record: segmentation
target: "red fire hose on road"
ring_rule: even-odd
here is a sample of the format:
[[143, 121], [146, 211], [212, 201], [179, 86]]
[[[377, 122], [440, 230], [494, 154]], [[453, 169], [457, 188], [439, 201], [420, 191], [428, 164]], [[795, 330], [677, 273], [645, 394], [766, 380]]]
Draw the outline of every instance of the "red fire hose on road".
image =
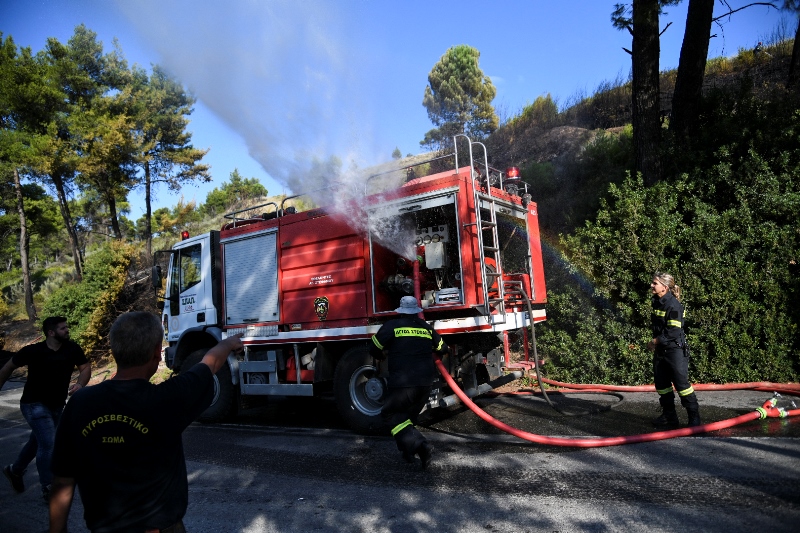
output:
[[[750, 382], [746, 383], [722, 384], [694, 384], [693, 389], [701, 391], [750, 390], [771, 392], [778, 391], [785, 392], [789, 394], [800, 395], [800, 384], [785, 384], [766, 382]], [[655, 392], [655, 388], [654, 384], [637, 386], [625, 386], [594, 384], [573, 384], [542, 378], [540, 382], [555, 386], [570, 389], [588, 390], [597, 391], [636, 392]]]
[[[462, 391], [440, 360], [436, 358], [435, 363], [441, 375], [462, 402], [480, 418], [495, 427], [512, 435], [531, 442], [554, 446], [588, 448], [603, 447], [655, 441], [691, 435], [728, 428], [754, 420], [768, 418], [782, 418], [800, 415], [800, 409], [787, 411], [776, 407], [777, 399], [771, 398], [753, 412], [744, 414], [730, 419], [696, 426], [629, 436], [594, 438], [574, 438], [550, 437], [531, 433], [514, 428], [494, 418], [479, 407]], [[574, 385], [575, 388], [606, 388], [617, 391], [621, 390], [630, 392], [653, 391], [653, 386], [627, 387], [596, 385]], [[780, 385], [757, 382], [759, 383], [743, 385], [758, 385], [751, 387], [745, 387], [754, 390], [761, 390], [763, 385]], [[715, 388], [702, 388], [698, 390], [731, 390]], [[548, 383], [558, 384], [549, 380], [541, 380]], [[797, 386], [790, 390], [800, 392]], [[724, 386], [710, 385], [709, 387], [726, 387]], [[560, 385], [574, 386], [569, 384]], [[705, 386], [699, 385], [694, 388]]]
[[[440, 373], [459, 399], [480, 418], [495, 427], [512, 435], [531, 442], [555, 446], [591, 448], [655, 441], [690, 435], [727, 428], [757, 419], [763, 419], [768, 417], [781, 418], [800, 415], [800, 409], [788, 411], [776, 407], [777, 399], [773, 398], [767, 401], [755, 411], [726, 420], [697, 426], [630, 436], [582, 439], [574, 438], [548, 437], [531, 433], [514, 428], [496, 419], [477, 406], [461, 389], [438, 358], [434, 360]], [[539, 372], [538, 361], [535, 345], [535, 336], [533, 336], [534, 356], [538, 380], [542, 383], [584, 390], [589, 389], [610, 391], [643, 392], [655, 391], [654, 385], [633, 387], [623, 386], [612, 386], [589, 384], [575, 385], [558, 382], [542, 378]], [[740, 384], [735, 387], [723, 385], [695, 385], [696, 390], [729, 390], [736, 388], [773, 391], [777, 389], [800, 395], [800, 386], [795, 386], [756, 382], [757, 383]], [[421, 294], [419, 279], [419, 261], [413, 261], [414, 295], [419, 303]], [[530, 300], [520, 286], [519, 292], [526, 302], [529, 312], [529, 316], [533, 316]]]

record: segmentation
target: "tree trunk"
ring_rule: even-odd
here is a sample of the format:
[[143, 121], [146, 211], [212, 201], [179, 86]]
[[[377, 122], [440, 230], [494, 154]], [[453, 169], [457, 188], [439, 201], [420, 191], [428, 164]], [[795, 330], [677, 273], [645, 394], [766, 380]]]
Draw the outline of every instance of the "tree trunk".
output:
[[798, 24], [794, 41], [793, 50], [789, 72], [787, 86], [790, 88], [796, 88], [800, 86], [800, 19], [798, 19]]
[[116, 210], [116, 200], [113, 193], [107, 196], [107, 202], [109, 209], [112, 228], [114, 234], [116, 239], [122, 241], [122, 236]]
[[151, 219], [152, 215], [151, 206], [151, 186], [150, 163], [146, 162], [144, 166], [145, 174], [145, 199], [146, 203], [145, 226], [145, 230], [146, 248], [148, 257], [152, 255], [152, 230]]
[[670, 121], [670, 130], [678, 140], [685, 139], [692, 129], [696, 127], [707, 59], [714, 4], [714, 0], [689, 0], [685, 32], [682, 44], [675, 88], [672, 101], [672, 113]]
[[24, 210], [23, 194], [18, 171], [15, 167], [13, 172], [15, 189], [17, 198], [17, 205], [20, 221], [20, 249], [25, 305], [28, 318], [32, 322], [37, 319], [37, 314], [33, 299], [33, 292], [32, 288], [28, 256], [29, 250], [29, 237], [27, 229], [27, 222]]
[[660, 180], [661, 167], [660, 160], [660, 139], [659, 62], [660, 47], [659, 40], [659, 0], [633, 0], [633, 32], [632, 65], [633, 108], [632, 113], [635, 160], [635, 170], [642, 173], [645, 186], [651, 186]]
[[80, 250], [76, 231], [72, 224], [69, 208], [63, 181], [60, 175], [54, 173], [51, 177], [57, 192], [60, 210], [68, 233], [75, 265], [77, 280], [82, 281], [82, 267]]

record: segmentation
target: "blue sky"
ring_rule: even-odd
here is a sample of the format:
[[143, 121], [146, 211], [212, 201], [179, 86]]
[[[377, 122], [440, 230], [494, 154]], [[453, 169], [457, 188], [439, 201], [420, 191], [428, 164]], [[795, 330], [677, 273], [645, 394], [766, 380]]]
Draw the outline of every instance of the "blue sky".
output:
[[[224, 0], [0, 0], [0, 31], [20, 45], [39, 51], [49, 36], [66, 43], [80, 22], [96, 33], [108, 51], [116, 37], [127, 60], [146, 68], [160, 63], [199, 98], [189, 126], [195, 147], [211, 149], [203, 162], [212, 165], [213, 184], [187, 187], [179, 194], [158, 189], [153, 207], [174, 206], [180, 196], [202, 202], [210, 189], [220, 185], [236, 167], [246, 177], [257, 177], [272, 194], [302, 191], [309, 162], [334, 155], [361, 167], [387, 161], [396, 146], [404, 154], [420, 152], [419, 142], [431, 126], [421, 102], [429, 71], [449, 47], [465, 43], [481, 51], [480, 66], [498, 88], [494, 104], [501, 118], [512, 116], [541, 95], [550, 94], [563, 106], [577, 95], [590, 95], [601, 82], [628, 77], [631, 57], [621, 49], [630, 47], [630, 34], [613, 29], [609, 19], [615, 1], [595, 0], [458, 0], [398, 1], [362, 0]], [[769, 41], [782, 21], [782, 14], [765, 7], [752, 7], [714, 26], [709, 57], [735, 55], [739, 48], [752, 48], [760, 40]], [[662, 16], [661, 28], [672, 22], [662, 37], [661, 70], [677, 66], [688, 0]], [[134, 219], [144, 214], [143, 196], [135, 190], [130, 197]], [[792, 36], [795, 23], [783, 19]], [[717, 2], [715, 14], [724, 13], [723, 3]], [[731, 0], [733, 8], [750, 2]]]

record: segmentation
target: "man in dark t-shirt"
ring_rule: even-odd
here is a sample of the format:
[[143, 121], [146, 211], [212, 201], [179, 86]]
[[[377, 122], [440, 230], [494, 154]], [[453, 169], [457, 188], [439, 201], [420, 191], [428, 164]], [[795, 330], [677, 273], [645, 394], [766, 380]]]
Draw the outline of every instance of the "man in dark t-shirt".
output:
[[182, 520], [188, 506], [188, 481], [182, 441], [182, 431], [211, 404], [213, 393], [213, 375], [226, 361], [227, 355], [242, 348], [240, 336], [231, 336], [210, 349], [200, 362], [187, 371], [158, 385], [149, 383], [161, 360], [162, 328], [157, 316], [142, 312], [121, 314], [110, 330], [111, 350], [118, 367], [115, 377], [75, 395], [65, 409], [57, 431], [52, 467], [55, 476], [50, 504], [50, 531], [65, 531], [76, 483], [81, 494], [86, 525], [93, 533], [162, 530], [183, 531]]
[[[45, 341], [25, 346], [0, 369], [0, 388], [7, 381], [14, 369], [27, 365], [28, 375], [20, 402], [21, 411], [32, 430], [29, 439], [20, 452], [15, 462], [3, 468], [3, 473], [9, 480], [14, 490], [20, 493], [25, 490], [23, 477], [29, 463], [35, 458], [44, 500], [48, 500], [53, 477], [50, 466], [56, 428], [65, 403], [66, 396], [70, 395], [86, 386], [90, 378], [91, 366], [80, 346], [70, 340], [67, 320], [63, 317], [49, 317], [43, 321], [43, 330], [46, 337]], [[76, 383], [70, 385], [72, 374], [76, 366], [80, 372]]]
[[388, 425], [405, 461], [412, 463], [416, 454], [420, 457], [422, 469], [428, 468], [433, 448], [414, 426], [421, 411], [428, 399], [436, 371], [432, 356], [433, 352], [445, 353], [449, 350], [441, 337], [427, 322], [415, 315], [423, 311], [414, 296], [403, 296], [399, 307], [395, 311], [402, 316], [386, 322], [372, 338], [371, 355], [377, 359], [382, 359], [388, 354], [389, 375], [387, 396], [381, 411], [382, 420]]

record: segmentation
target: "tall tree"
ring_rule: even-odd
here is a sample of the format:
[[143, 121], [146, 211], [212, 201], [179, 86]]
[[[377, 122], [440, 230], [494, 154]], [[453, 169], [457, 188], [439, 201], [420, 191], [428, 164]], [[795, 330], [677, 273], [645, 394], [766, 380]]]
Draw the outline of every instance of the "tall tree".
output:
[[681, 49], [675, 88], [672, 101], [672, 112], [670, 120], [670, 129], [675, 135], [676, 139], [685, 139], [696, 124], [708, 52], [714, 5], [714, 0], [689, 0], [684, 38]]
[[661, 179], [660, 76], [659, 67], [660, 45], [659, 18], [663, 6], [677, 4], [681, 0], [633, 0], [632, 5], [616, 3], [611, 22], [619, 29], [625, 29], [631, 33], [632, 37], [632, 116], [635, 159], [634, 170], [642, 174], [645, 185], [651, 186]]
[[51, 87], [62, 94], [57, 104], [51, 107], [49, 120], [46, 125], [50, 140], [43, 148], [43, 157], [38, 169], [47, 176], [47, 182], [55, 189], [64, 223], [67, 229], [78, 278], [82, 276], [80, 245], [69, 207], [69, 198], [73, 191], [80, 161], [83, 156], [81, 152], [83, 138], [70, 128], [77, 124], [85, 124], [88, 119], [81, 119], [80, 114], [91, 114], [100, 97], [123, 85], [127, 69], [124, 59], [118, 49], [104, 56], [102, 43], [97, 41], [97, 35], [82, 24], [75, 28], [74, 34], [65, 45], [50, 37], [41, 58], [48, 68], [47, 77]]
[[787, 87], [792, 88], [796, 88], [800, 87], [800, 0], [784, 0], [782, 9], [794, 14], [797, 21], [792, 55], [787, 83]]
[[185, 183], [197, 181], [210, 182], [209, 166], [199, 163], [208, 151], [195, 148], [191, 143], [191, 134], [186, 130], [195, 100], [181, 85], [156, 64], [150, 77], [142, 69], [133, 69], [133, 89], [130, 94], [130, 110], [141, 142], [137, 160], [142, 170], [139, 184], [144, 187], [146, 212], [145, 217], [145, 237], [148, 254], [152, 250], [152, 199], [154, 185], [165, 182], [171, 191], [178, 191]]
[[[81, 157], [77, 165], [79, 183], [84, 187], [89, 187], [99, 194], [108, 208], [108, 214], [115, 238], [121, 241], [122, 235], [119, 223], [117, 201], [126, 199], [128, 191], [134, 186], [134, 159], [140, 147], [133, 133], [133, 122], [124, 114], [115, 113], [101, 104], [95, 104], [97, 110], [87, 113], [76, 114], [78, 124], [73, 124], [72, 129]], [[110, 103], [113, 98], [102, 98]]]
[[[725, 13], [713, 18], [714, 0], [690, 0], [687, 13], [686, 27], [681, 50], [672, 107], [670, 130], [678, 140], [686, 139], [697, 124], [698, 110], [701, 97], [712, 24], [737, 12], [756, 6], [765, 6], [769, 8], [777, 8], [773, 2], [753, 2], [733, 8], [726, 0], [725, 5], [730, 9]], [[792, 10], [792, 1], [797, 5], [797, 0], [784, 0], [788, 10]]]
[[[64, 247], [64, 243], [60, 240], [62, 227], [56, 202], [42, 187], [34, 183], [25, 183], [21, 185], [27, 230], [31, 242], [29, 257], [31, 264], [31, 270], [39, 257], [46, 259], [51, 258], [58, 259], [60, 252]], [[4, 179], [0, 183], [0, 255], [5, 259], [3, 267], [8, 270], [21, 261], [19, 253], [20, 221], [12, 174], [8, 183], [5, 182], [6, 171], [2, 175]]]
[[36, 70], [32, 68], [29, 51], [19, 57], [16, 46], [10, 37], [3, 40], [0, 33], [0, 169], [4, 175], [13, 177], [13, 188], [16, 198], [16, 209], [19, 217], [20, 235], [19, 248], [23, 278], [23, 287], [26, 312], [30, 321], [37, 319], [33, 298], [33, 292], [30, 273], [29, 252], [30, 239], [24, 205], [22, 186], [19, 174], [19, 168], [27, 163], [30, 153], [30, 126], [33, 121], [31, 110], [26, 108], [26, 92], [38, 82]]
[[645, 185], [652, 185], [659, 181], [661, 176], [660, 141], [661, 132], [660, 119], [660, 82], [659, 59], [660, 54], [659, 19], [660, 6], [658, 0], [633, 0], [632, 86], [633, 97], [632, 118], [634, 136], [635, 168], [637, 172], [642, 172]]
[[436, 127], [428, 132], [420, 143], [423, 147], [440, 148], [447, 144], [454, 135], [463, 133], [479, 138], [483, 138], [498, 128], [499, 120], [491, 103], [496, 95], [496, 90], [489, 77], [483, 73], [479, 66], [480, 51], [464, 44], [449, 49], [434, 66], [429, 74], [422, 105], [427, 109], [428, 117]]
[[29, 261], [28, 257], [30, 241], [28, 231], [27, 222], [24, 210], [23, 194], [20, 180], [18, 170], [14, 168], [13, 172], [15, 189], [17, 200], [17, 205], [20, 221], [20, 251], [23, 279], [25, 306], [28, 318], [32, 322], [37, 319], [37, 312], [34, 304]]

